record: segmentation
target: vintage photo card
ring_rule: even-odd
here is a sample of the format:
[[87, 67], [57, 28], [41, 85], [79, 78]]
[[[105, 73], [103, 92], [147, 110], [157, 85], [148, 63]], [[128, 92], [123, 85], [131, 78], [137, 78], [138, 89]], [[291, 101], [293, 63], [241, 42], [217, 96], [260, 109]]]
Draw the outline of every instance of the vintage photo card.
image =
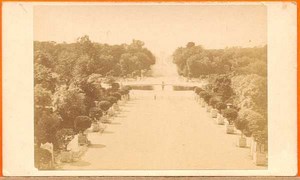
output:
[[243, 3], [223, 2], [205, 3], [103, 3], [34, 3], [8, 2], [3, 4], [3, 107], [4, 175], [72, 175], [76, 176], [95, 175], [179, 176], [186, 175], [192, 176], [207, 175], [221, 176], [226, 175], [238, 176], [249, 175], [295, 175], [297, 171], [297, 114], [296, 110], [297, 58], [296, 48], [297, 38], [296, 13], [297, 5], [291, 2], [261, 2]]

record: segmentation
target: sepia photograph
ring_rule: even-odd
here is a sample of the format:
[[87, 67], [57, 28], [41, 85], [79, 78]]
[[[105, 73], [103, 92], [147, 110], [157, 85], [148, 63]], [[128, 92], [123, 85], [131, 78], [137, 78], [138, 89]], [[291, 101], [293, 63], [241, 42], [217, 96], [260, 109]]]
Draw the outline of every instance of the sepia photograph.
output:
[[33, 7], [34, 103], [34, 155], [34, 165], [39, 170], [264, 170], [268, 168], [268, 136], [267, 19], [267, 9], [265, 5], [152, 5], [103, 5], [38, 5]]

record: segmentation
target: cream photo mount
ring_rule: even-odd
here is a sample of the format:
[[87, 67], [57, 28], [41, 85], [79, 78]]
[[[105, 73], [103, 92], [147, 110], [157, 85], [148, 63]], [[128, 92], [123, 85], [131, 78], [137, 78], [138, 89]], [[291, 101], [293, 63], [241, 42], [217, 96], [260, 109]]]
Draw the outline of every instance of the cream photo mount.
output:
[[[190, 3], [76, 3], [49, 3], [43, 2], [39, 3], [29, 2], [3, 2], [2, 9], [3, 14], [2, 19], [3, 28], [2, 33], [3, 38], [2, 47], [3, 79], [2, 77], [3, 89], [3, 171], [4, 176], [295, 176], [297, 173], [297, 7], [296, 3], [288, 2], [256, 2], [238, 3], [234, 2]], [[77, 6], [82, 5], [105, 5], [103, 4], [120, 5], [141, 5], [150, 4], [167, 6], [172, 5], [261, 5], [267, 6], [268, 72], [268, 89], [269, 155], [268, 168], [264, 170], [86, 170], [40, 171], [34, 168], [33, 140], [33, 98], [33, 7], [39, 5], [62, 5], [66, 6], [71, 5]]]

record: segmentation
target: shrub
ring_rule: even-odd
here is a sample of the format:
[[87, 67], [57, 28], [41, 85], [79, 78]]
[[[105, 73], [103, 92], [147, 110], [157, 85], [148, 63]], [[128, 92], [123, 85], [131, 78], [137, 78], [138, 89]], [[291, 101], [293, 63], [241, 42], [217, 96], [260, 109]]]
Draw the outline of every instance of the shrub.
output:
[[35, 117], [36, 121], [37, 121], [35, 127], [35, 135], [37, 142], [38, 146], [41, 143], [45, 143], [47, 142], [55, 144], [55, 140], [54, 136], [53, 136], [59, 128], [62, 120], [61, 117], [54, 113], [51, 113], [44, 111], [37, 117]]
[[121, 96], [123, 96], [121, 94], [116, 92], [117, 93], [113, 93], [110, 95], [114, 97], [118, 99], [116, 100], [121, 100]]
[[265, 136], [267, 136], [267, 132], [264, 132], [267, 126], [267, 120], [265, 117], [258, 113], [252, 110], [243, 110], [240, 116], [244, 119], [248, 121], [249, 122], [248, 127], [249, 125], [249, 135], [251, 135], [258, 141], [264, 142]]
[[207, 92], [206, 91], [203, 91], [199, 92], [199, 94], [200, 98], [204, 98], [207, 94]]
[[108, 101], [112, 104], [117, 103], [117, 101], [118, 101], [116, 97], [112, 96], [107, 96], [109, 97], [104, 98], [104, 100]]
[[221, 102], [217, 102], [216, 104], [216, 108], [219, 112], [223, 112], [221, 111], [227, 108], [225, 107], [227, 107], [225, 103]]
[[125, 95], [128, 95], [130, 91], [131, 90], [125, 90]]
[[245, 134], [247, 136], [249, 135], [247, 129], [248, 131], [248, 122], [247, 120], [238, 118], [234, 123], [235, 123], [235, 127], [243, 133], [241, 135]]
[[253, 133], [253, 136], [257, 143], [263, 145], [267, 145], [268, 139], [268, 131], [266, 126], [263, 130], [259, 130]]
[[103, 100], [105, 101], [101, 101], [99, 104], [100, 109], [103, 111], [107, 111], [112, 105], [109, 101]]
[[48, 90], [42, 87], [43, 86], [39, 84], [34, 87], [34, 102], [35, 106], [42, 106], [40, 107], [50, 106], [52, 101], [51, 96], [51, 91]]
[[126, 94], [125, 90], [121, 89], [123, 90], [118, 90], [118, 91], [121, 95], [125, 95]]
[[242, 108], [252, 109], [256, 109], [261, 111], [261, 113], [263, 113], [267, 112], [267, 81], [266, 77], [262, 77], [255, 74], [250, 74], [252, 75], [242, 75], [236, 76], [232, 78], [232, 88], [233, 88], [236, 95], [235, 104]]
[[194, 90], [195, 93], [198, 94], [202, 91], [203, 91], [203, 89], [199, 87], [195, 87]]
[[86, 109], [85, 100], [86, 96], [82, 93], [79, 92], [78, 89], [71, 89], [61, 88], [61, 89], [57, 91], [54, 95], [54, 106], [61, 117], [62, 117], [63, 121], [63, 126], [69, 128], [74, 127], [74, 120], [76, 117], [86, 113]]
[[111, 86], [113, 90], [118, 90], [120, 87], [119, 83], [112, 83]]
[[216, 105], [220, 100], [216, 97], [212, 97], [211, 99], [210, 97], [209, 104], [213, 107], [217, 106]]
[[52, 159], [52, 155], [48, 150], [41, 148], [36, 148], [35, 154], [35, 158], [36, 166], [38, 169], [51, 169], [48, 167], [45, 168], [43, 165], [48, 164], [49, 164], [49, 163]]
[[101, 118], [103, 114], [102, 110], [100, 109], [102, 108], [96, 107], [92, 107], [89, 112], [90, 119], [91, 118], [93, 119], [91, 120], [97, 119], [97, 120]]
[[82, 132], [91, 127], [92, 119], [87, 116], [79, 116], [75, 118], [74, 127], [75, 131], [78, 132]]
[[212, 95], [208, 93], [206, 93], [203, 98], [205, 99], [203, 100], [207, 103], [209, 103], [210, 99], [211, 99]]
[[133, 87], [128, 86], [124, 86], [121, 90], [123, 92], [123, 96], [124, 95], [130, 94], [129, 93], [132, 88]]
[[223, 111], [223, 116], [228, 119], [229, 124], [231, 124], [235, 121], [238, 116], [238, 114], [237, 110], [236, 110], [232, 108], [228, 108]]
[[66, 150], [67, 148], [68, 143], [74, 138], [75, 132], [71, 129], [64, 128], [58, 131], [57, 132], [55, 136], [57, 142], [58, 148], [62, 150]]

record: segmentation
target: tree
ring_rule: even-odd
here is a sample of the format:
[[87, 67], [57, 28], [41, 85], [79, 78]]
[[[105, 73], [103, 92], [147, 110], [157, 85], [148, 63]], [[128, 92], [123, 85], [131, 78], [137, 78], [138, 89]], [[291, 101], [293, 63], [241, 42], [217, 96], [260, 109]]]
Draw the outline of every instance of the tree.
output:
[[45, 108], [47, 106], [51, 106], [52, 100], [51, 95], [52, 97], [51, 91], [47, 90], [48, 89], [43, 88], [41, 84], [37, 84], [34, 88], [34, 102], [35, 106], [42, 107], [40, 108]]
[[105, 100], [111, 103], [112, 104], [117, 103], [118, 99], [116, 97], [112, 96], [109, 96], [104, 99]]
[[199, 75], [222, 74], [226, 73], [235, 72], [241, 74], [257, 74], [265, 77], [267, 72], [266, 61], [267, 47], [259, 48], [234, 48], [218, 49], [208, 50], [204, 49], [200, 46], [196, 46], [194, 42], [190, 42], [184, 47], [180, 47], [175, 50], [173, 54], [173, 61], [177, 66], [178, 74], [186, 76], [199, 77]]
[[258, 75], [254, 74], [250, 74], [252, 75], [239, 75], [232, 78], [232, 88], [234, 89], [234, 93], [237, 95], [235, 100], [234, 101], [235, 105], [241, 107], [241, 108], [250, 109], [257, 111], [265, 116], [267, 115], [267, 79]]
[[58, 55], [57, 60], [57, 64], [54, 68], [55, 72], [57, 72], [59, 75], [59, 79], [65, 84], [69, 84], [70, 80], [74, 77], [74, 72], [73, 72], [78, 58], [78, 54], [74, 53], [76, 52], [75, 49], [73, 51], [71, 47], [67, 47], [70, 48], [70, 49], [63, 51]]
[[[87, 76], [95, 73], [104, 76], [118, 76], [130, 74], [135, 70], [148, 69], [155, 63], [155, 56], [148, 49], [144, 47], [144, 42], [137, 40], [133, 40], [131, 44], [112, 45], [96, 43], [92, 42], [89, 37], [85, 35], [86, 36], [79, 37], [75, 43], [60, 43], [60, 44], [53, 42], [34, 42], [34, 54], [35, 64], [41, 65], [50, 70], [50, 73], [57, 73], [61, 84], [69, 84], [70, 80], [75, 76]], [[37, 72], [41, 72], [39, 69]]]
[[221, 101], [220, 100], [218, 97], [215, 96], [211, 98], [210, 97], [209, 104], [210, 105], [214, 108], [215, 108], [216, 104]]
[[[53, 168], [49, 166], [49, 163], [52, 159], [52, 155], [48, 150], [41, 148], [35, 148], [35, 159], [34, 157], [35, 161], [35, 167], [39, 169], [40, 171], [41, 169], [44, 170], [46, 169], [49, 170]], [[43, 165], [48, 164], [48, 166], [46, 167]]]
[[84, 36], [77, 38], [76, 46], [77, 50], [78, 51], [80, 55], [88, 55], [91, 59], [95, 54], [95, 49], [93, 44], [89, 38], [89, 36], [85, 35]]
[[203, 98], [206, 103], [210, 103], [209, 102], [212, 96], [211, 94], [206, 92], [207, 93], [203, 94]]
[[97, 107], [92, 107], [89, 112], [89, 116], [92, 120], [96, 120], [94, 119], [98, 120], [103, 116], [103, 112], [102, 112], [101, 108]]
[[238, 117], [238, 113], [237, 110], [236, 110], [232, 108], [228, 108], [223, 111], [223, 116], [228, 119], [229, 124], [233, 124], [237, 117]]
[[188, 48], [194, 47], [195, 45], [195, 43], [193, 42], [188, 42], [186, 46]]
[[204, 98], [208, 93], [206, 91], [203, 91], [199, 92], [200, 99], [201, 98], [203, 98], [204, 100]]
[[246, 137], [248, 134], [247, 135], [248, 129], [248, 123], [249, 123], [248, 121], [244, 119], [238, 118], [234, 123], [236, 128], [241, 131], [241, 135], [242, 137], [245, 133]]
[[121, 100], [122, 95], [120, 93], [116, 92], [114, 93], [113, 93], [110, 95], [114, 97], [118, 100]]
[[[198, 76], [195, 74], [192, 73], [199, 73], [192, 67], [198, 63], [198, 57], [191, 57], [195, 55], [204, 53], [204, 51], [202, 47], [200, 46], [195, 46], [195, 44], [193, 43], [188, 43], [187, 47], [185, 48], [179, 47], [178, 50], [177, 48], [173, 54], [173, 61], [177, 66], [179, 74], [181, 74], [185, 76], [191, 75], [192, 76]], [[189, 59], [190, 58], [192, 59]]]
[[43, 52], [39, 51], [37, 51], [34, 55], [34, 62], [38, 64], [42, 65], [50, 69], [53, 67], [53, 61], [51, 55], [48, 53]]
[[106, 112], [112, 105], [109, 101], [104, 101], [106, 100], [102, 101], [99, 103], [99, 107], [100, 107], [102, 111]]
[[111, 85], [112, 89], [116, 91], [120, 88], [120, 84], [118, 83], [112, 83]]
[[[35, 90], [34, 94], [35, 110], [35, 128], [36, 138], [41, 142], [54, 138], [53, 134], [57, 131], [56, 127], [64, 129], [58, 133], [59, 138], [66, 138], [69, 131], [65, 128], [70, 128], [74, 129], [76, 118], [89, 115], [93, 118], [100, 118], [102, 113], [101, 109], [106, 112], [112, 105], [109, 101], [100, 102], [100, 106], [95, 108], [95, 101], [100, 101], [106, 99], [114, 103], [122, 97], [120, 96], [129, 94], [130, 87], [120, 89], [120, 85], [115, 82], [115, 77], [134, 73], [139, 74], [142, 70], [147, 71], [155, 62], [155, 56], [148, 49], [144, 47], [144, 42], [137, 40], [133, 40], [131, 44], [111, 45], [92, 42], [87, 35], [78, 38], [76, 42], [72, 43], [40, 42], [34, 41], [34, 80]], [[111, 89], [105, 89], [100, 86], [106, 79], [112, 87]]]
[[216, 108], [221, 114], [222, 110], [226, 109], [226, 107], [227, 107], [225, 103], [219, 101], [219, 102], [216, 103]]
[[246, 115], [242, 116], [242, 118], [246, 119], [249, 123], [249, 128], [250, 134], [252, 134], [255, 138], [256, 134], [260, 131], [263, 131], [264, 129], [267, 125], [267, 121], [265, 117], [258, 113], [252, 110], [245, 110], [244, 114]]
[[74, 124], [74, 128], [75, 132], [83, 132], [87, 129], [91, 127], [92, 121], [92, 119], [87, 116], [77, 116], [75, 119]]
[[58, 149], [62, 150], [66, 150], [69, 143], [74, 137], [75, 133], [73, 129], [69, 128], [64, 128], [62, 129], [61, 129], [55, 133], [55, 138], [58, 145]]
[[203, 89], [199, 87], [195, 87], [194, 90], [195, 93], [199, 95], [200, 92], [205, 90], [203, 90]]
[[51, 91], [52, 92], [54, 92], [56, 85], [56, 80], [53, 73], [52, 74], [51, 69], [48, 68], [43, 65], [36, 63], [34, 65], [34, 83], [37, 84], [41, 84], [42, 87]]
[[39, 146], [41, 143], [45, 143], [47, 142], [52, 143], [55, 145], [53, 146], [57, 145], [57, 143], [54, 136], [52, 135], [54, 134], [60, 129], [60, 125], [62, 121], [61, 117], [55, 113], [50, 113], [46, 111], [43, 111], [41, 115], [39, 117], [35, 117], [36, 120], [35, 131], [36, 142]]
[[59, 113], [63, 120], [63, 126], [69, 128], [74, 126], [74, 119], [78, 116], [87, 114], [86, 113], [85, 98], [84, 94], [79, 92], [78, 89], [69, 89], [67, 90], [66, 88], [62, 87], [54, 94], [54, 98], [53, 99], [54, 109]]
[[97, 88], [97, 85], [91, 81], [89, 81], [89, 78], [90, 76], [86, 77], [79, 77], [73, 78], [71, 83], [70, 86], [71, 87], [75, 88], [79, 88], [84, 94], [85, 95], [84, 102], [86, 109], [90, 109], [90, 108], [95, 106], [95, 103], [93, 102], [100, 100], [101, 96], [100, 90], [98, 86]]

